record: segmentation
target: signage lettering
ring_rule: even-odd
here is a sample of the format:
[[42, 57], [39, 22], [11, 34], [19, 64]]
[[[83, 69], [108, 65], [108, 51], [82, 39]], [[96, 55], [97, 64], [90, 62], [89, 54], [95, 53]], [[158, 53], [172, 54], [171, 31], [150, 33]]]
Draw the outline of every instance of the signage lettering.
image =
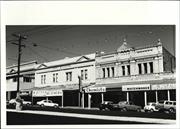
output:
[[61, 90], [34, 90], [32, 94], [32, 96], [37, 97], [50, 96], [62, 96], [63, 95], [63, 91]]
[[155, 84], [157, 85], [152, 85], [152, 90], [165, 90], [172, 89], [176, 89], [176, 85], [174, 84]]
[[93, 93], [102, 92], [106, 92], [106, 87], [93, 87], [91, 88], [85, 88], [85, 93]]
[[143, 85], [126, 85], [122, 86], [122, 91], [139, 91], [150, 90], [150, 84], [145, 84]]

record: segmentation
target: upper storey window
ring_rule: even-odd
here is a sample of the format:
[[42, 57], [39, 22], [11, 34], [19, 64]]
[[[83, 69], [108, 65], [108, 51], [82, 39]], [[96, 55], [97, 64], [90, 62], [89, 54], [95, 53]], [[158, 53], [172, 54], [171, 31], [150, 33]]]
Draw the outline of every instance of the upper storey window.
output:
[[72, 72], [66, 72], [66, 81], [72, 81]]

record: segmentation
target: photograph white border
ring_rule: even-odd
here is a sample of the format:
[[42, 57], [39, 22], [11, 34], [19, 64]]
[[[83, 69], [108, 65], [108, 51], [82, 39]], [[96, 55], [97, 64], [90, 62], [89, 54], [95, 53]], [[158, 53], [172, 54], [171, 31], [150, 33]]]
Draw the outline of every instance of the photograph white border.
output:
[[[59, 1], [15, 1], [1, 1], [1, 127], [4, 128], [88, 128], [151, 128], [171, 128], [169, 129], [179, 128], [179, 83], [179, 79], [177, 79], [176, 91], [177, 105], [177, 111], [176, 124], [172, 125], [149, 124], [133, 125], [72, 125], [22, 125], [24, 126], [18, 125], [6, 125], [6, 103], [5, 99], [6, 95], [6, 41], [6, 31], [5, 29], [6, 25], [176, 25], [176, 71], [179, 71], [179, 50], [178, 52], [179, 44], [179, 1], [110, 1]], [[179, 72], [176, 72], [176, 77], [179, 78]]]

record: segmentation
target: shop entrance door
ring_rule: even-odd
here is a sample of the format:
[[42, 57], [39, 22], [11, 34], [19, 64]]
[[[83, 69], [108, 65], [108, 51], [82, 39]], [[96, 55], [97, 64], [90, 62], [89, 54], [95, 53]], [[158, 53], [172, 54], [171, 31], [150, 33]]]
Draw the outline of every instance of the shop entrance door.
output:
[[100, 104], [102, 99], [101, 98], [101, 93], [92, 93], [91, 96], [91, 107], [99, 107]]
[[144, 99], [144, 92], [142, 91], [132, 91], [134, 92], [129, 92], [130, 100], [131, 101], [136, 105], [143, 107], [145, 106]]

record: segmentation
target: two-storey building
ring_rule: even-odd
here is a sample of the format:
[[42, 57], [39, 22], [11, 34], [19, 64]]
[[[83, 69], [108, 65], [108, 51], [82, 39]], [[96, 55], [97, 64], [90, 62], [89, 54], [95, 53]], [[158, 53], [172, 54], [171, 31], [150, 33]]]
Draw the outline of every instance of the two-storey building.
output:
[[84, 103], [84, 97], [85, 98], [84, 94], [80, 94], [79, 90], [80, 91], [82, 91], [82, 87], [87, 87], [91, 85], [95, 84], [95, 53], [91, 54], [69, 58], [67, 57], [63, 59], [55, 61], [43, 63], [38, 65], [35, 74], [35, 87], [33, 90], [33, 103], [35, 103], [40, 100], [45, 99], [49, 99], [57, 103], [62, 106], [77, 106], [81, 103], [80, 98], [83, 98], [83, 104], [88, 105]]
[[[20, 82], [20, 95], [25, 99], [30, 99], [31, 101], [31, 90], [34, 86], [35, 72], [35, 70], [37, 63], [36, 61], [30, 61], [32, 62], [28, 62], [20, 64], [20, 78], [19, 76]], [[17, 72], [17, 65], [13, 65], [6, 68], [6, 100], [9, 100], [13, 98], [16, 98], [17, 88], [17, 81], [18, 77]]]
[[147, 102], [156, 102], [160, 100], [175, 100], [176, 96], [175, 73], [175, 57], [164, 48], [159, 39], [156, 45], [135, 48], [130, 46], [127, 43], [125, 39], [123, 43], [115, 52], [110, 53], [106, 53], [102, 52], [96, 54], [96, 85], [92, 86], [85, 89], [85, 93], [88, 93], [92, 102], [92, 106], [96, 106], [100, 103], [105, 100], [110, 100], [115, 102], [127, 100], [128, 101], [133, 101], [135, 104], [143, 106], [147, 104]]

